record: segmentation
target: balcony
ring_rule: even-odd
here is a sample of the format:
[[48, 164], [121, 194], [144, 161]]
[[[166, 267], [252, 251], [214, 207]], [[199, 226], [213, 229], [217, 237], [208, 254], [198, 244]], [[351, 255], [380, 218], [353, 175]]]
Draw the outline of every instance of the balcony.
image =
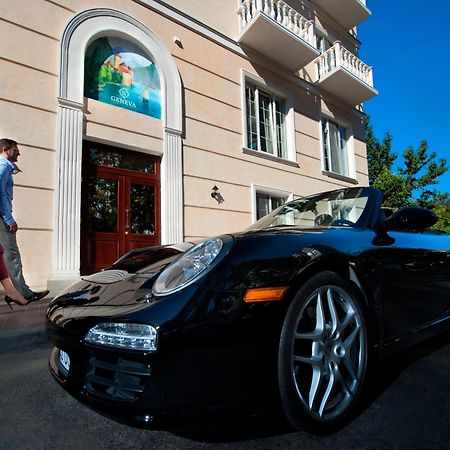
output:
[[243, 48], [247, 47], [252, 49], [294, 72], [303, 67], [319, 55], [315, 47], [314, 23], [306, 19], [298, 12], [280, 0], [244, 0], [238, 10], [240, 25], [240, 33], [237, 40]]
[[347, 30], [350, 30], [370, 16], [371, 14], [370, 10], [366, 7], [366, 0], [314, 0], [314, 3], [339, 24]]
[[325, 91], [329, 92], [338, 97], [355, 106], [372, 97], [376, 96], [378, 92], [373, 86], [373, 79], [372, 68], [365, 64], [357, 57], [341, 45], [341, 42], [336, 42], [333, 46], [317, 58], [315, 62], [317, 71], [317, 79], [315, 84]]

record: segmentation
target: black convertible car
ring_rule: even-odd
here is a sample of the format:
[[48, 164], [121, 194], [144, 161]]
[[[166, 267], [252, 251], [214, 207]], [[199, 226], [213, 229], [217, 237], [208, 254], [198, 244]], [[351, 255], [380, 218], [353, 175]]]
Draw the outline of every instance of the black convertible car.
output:
[[169, 427], [191, 417], [212, 417], [227, 410], [248, 411], [264, 407], [278, 400], [290, 424], [299, 429], [305, 425], [325, 430], [340, 425], [350, 417], [361, 396], [372, 360], [384, 357], [450, 327], [450, 236], [428, 229], [438, 220], [432, 212], [418, 208], [404, 208], [387, 217], [382, 208], [383, 192], [373, 188], [350, 188], [314, 195], [287, 203], [243, 232], [214, 237], [197, 245], [185, 244], [139, 249], [125, 255], [111, 267], [97, 274], [85, 276], [52, 301], [47, 312], [48, 330], [54, 344], [50, 360], [50, 369], [56, 380], [73, 395], [96, 410], [122, 421], [140, 426]]

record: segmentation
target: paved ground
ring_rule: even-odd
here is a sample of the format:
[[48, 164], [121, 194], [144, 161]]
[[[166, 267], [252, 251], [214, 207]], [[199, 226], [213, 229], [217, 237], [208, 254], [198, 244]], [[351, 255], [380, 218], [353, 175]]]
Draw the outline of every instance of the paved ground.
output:
[[3, 299], [3, 294], [0, 297], [0, 353], [23, 348], [31, 348], [39, 345], [46, 340], [45, 327], [45, 313], [50, 301], [50, 297], [24, 307], [17, 305], [13, 305], [14, 311], [11, 311]]
[[45, 312], [50, 299], [25, 307], [17, 306], [12, 313], [5, 303], [0, 304], [0, 449], [113, 449], [168, 448], [172, 449], [207, 448], [271, 449], [275, 448], [330, 449], [450, 449], [450, 436], [448, 432], [450, 413], [450, 332], [438, 337], [399, 357], [385, 362], [378, 370], [371, 391], [371, 396], [361, 414], [349, 425], [333, 435], [320, 437], [300, 432], [292, 432], [279, 418], [270, 415], [253, 420], [230, 424], [213, 429], [184, 433], [140, 430], [117, 424], [91, 411], [68, 395], [56, 383], [49, 374], [47, 364], [50, 347], [45, 335]]
[[47, 363], [50, 348], [48, 344], [31, 344], [32, 348], [0, 353], [0, 450], [79, 449], [141, 449], [150, 448], [173, 449], [206, 449], [215, 448], [238, 449], [360, 449], [450, 449], [450, 437], [448, 431], [450, 412], [450, 385], [449, 381], [450, 363], [450, 340], [447, 334], [424, 345], [400, 359], [391, 360], [378, 370], [371, 398], [359, 416], [345, 428], [330, 436], [317, 436], [302, 432], [293, 432], [273, 415], [252, 420], [231, 423], [214, 428], [182, 433], [141, 430], [118, 424], [97, 414], [79, 403], [58, 386], [49, 373]]

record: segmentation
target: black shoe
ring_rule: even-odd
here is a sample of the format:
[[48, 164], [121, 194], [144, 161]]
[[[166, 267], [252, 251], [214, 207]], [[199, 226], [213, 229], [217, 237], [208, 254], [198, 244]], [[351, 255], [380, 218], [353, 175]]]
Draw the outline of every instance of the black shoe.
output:
[[26, 303], [21, 303], [19, 302], [15, 299], [7, 295], [5, 295], [4, 299], [6, 303], [13, 312], [14, 310], [12, 306], [12, 303], [14, 303], [21, 306], [25, 306], [29, 304], [32, 300], [28, 300], [28, 302]]
[[14, 299], [13, 299], [10, 297], [6, 295], [5, 294], [5, 298], [4, 299], [6, 303], [13, 312], [14, 310], [12, 306], [11, 303], [15, 303]]
[[49, 294], [49, 290], [45, 290], [47, 291], [37, 292], [33, 292], [33, 294], [25, 298], [27, 299], [29, 303], [37, 301], [42, 299], [48, 295]]

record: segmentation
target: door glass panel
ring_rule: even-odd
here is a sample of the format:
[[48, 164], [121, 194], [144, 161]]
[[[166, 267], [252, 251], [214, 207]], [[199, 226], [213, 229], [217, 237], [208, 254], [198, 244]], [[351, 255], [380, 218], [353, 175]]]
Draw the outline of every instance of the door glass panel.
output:
[[104, 232], [117, 233], [117, 212], [118, 184], [117, 180], [113, 180], [105, 178], [94, 178], [89, 181], [88, 192], [88, 199], [89, 204], [88, 209], [88, 232]]
[[150, 156], [133, 152], [128, 152], [116, 151], [110, 148], [104, 149], [101, 147], [93, 146], [89, 146], [88, 152], [89, 162], [90, 165], [96, 165], [108, 167], [124, 169], [149, 174], [155, 174], [155, 162]]
[[131, 212], [130, 223], [130, 229], [132, 234], [138, 234], [151, 235], [155, 233], [155, 209], [154, 188], [153, 186], [149, 186], [137, 184], [131, 184], [130, 193]]

